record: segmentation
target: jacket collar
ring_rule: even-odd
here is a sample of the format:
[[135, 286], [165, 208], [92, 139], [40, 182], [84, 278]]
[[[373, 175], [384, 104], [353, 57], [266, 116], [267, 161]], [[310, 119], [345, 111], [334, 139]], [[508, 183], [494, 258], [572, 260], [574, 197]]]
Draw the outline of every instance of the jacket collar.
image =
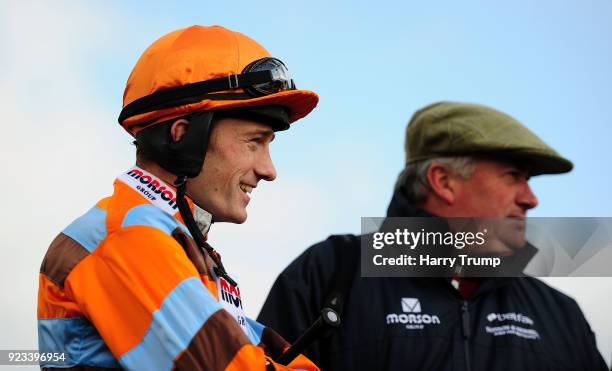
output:
[[[176, 201], [176, 188], [168, 184], [152, 173], [137, 166], [135, 166], [119, 175], [117, 179], [132, 189], [151, 204], [177, 219], [180, 223], [185, 224], [178, 210], [178, 205]], [[203, 209], [197, 206], [189, 197], [185, 197], [200, 231], [206, 236], [212, 223], [212, 215]]]
[[390, 203], [387, 210], [387, 217], [434, 217], [434, 215], [424, 210], [419, 208], [411, 201], [401, 192], [396, 190], [393, 195]]

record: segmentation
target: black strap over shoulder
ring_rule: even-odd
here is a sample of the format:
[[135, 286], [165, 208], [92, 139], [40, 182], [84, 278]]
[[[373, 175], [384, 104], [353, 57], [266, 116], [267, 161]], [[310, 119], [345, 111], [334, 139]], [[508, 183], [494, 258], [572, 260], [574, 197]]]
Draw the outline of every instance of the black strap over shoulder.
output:
[[328, 307], [334, 310], [341, 316], [350, 291], [350, 287], [355, 273], [359, 265], [360, 250], [359, 237], [351, 234], [345, 235], [333, 235], [328, 238], [333, 242], [335, 261], [334, 274], [323, 307]]
[[319, 316], [311, 326], [281, 355], [276, 360], [279, 364], [287, 365], [299, 354], [309, 347], [312, 343], [328, 333], [330, 329], [335, 328], [341, 325], [341, 317], [345, 302], [348, 296], [353, 277], [359, 263], [360, 249], [358, 237], [353, 235], [334, 235], [329, 238], [332, 242], [334, 250], [335, 262], [335, 268], [330, 287]]

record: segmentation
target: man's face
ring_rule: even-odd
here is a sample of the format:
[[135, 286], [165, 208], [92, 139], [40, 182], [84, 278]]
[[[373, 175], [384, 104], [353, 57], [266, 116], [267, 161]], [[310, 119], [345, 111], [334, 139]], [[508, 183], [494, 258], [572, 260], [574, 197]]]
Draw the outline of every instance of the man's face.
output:
[[528, 210], [537, 206], [538, 201], [528, 184], [528, 173], [514, 164], [498, 161], [479, 159], [476, 163], [474, 171], [470, 179], [459, 179], [455, 207], [463, 216], [500, 217], [509, 217], [521, 219], [525, 218]]
[[197, 177], [187, 181], [187, 192], [194, 202], [213, 215], [213, 219], [218, 222], [224, 222], [243, 223], [247, 217], [246, 207], [250, 200], [249, 195], [261, 179], [271, 181], [276, 178], [276, 172], [269, 153], [269, 144], [274, 138], [274, 132], [269, 126], [253, 121], [243, 119], [225, 118], [216, 122], [213, 128], [202, 171]]
[[513, 249], [522, 247], [525, 243], [525, 220], [528, 210], [537, 206], [538, 201], [528, 184], [528, 172], [513, 164], [504, 162], [488, 160], [477, 160], [473, 174], [471, 178], [458, 180], [458, 186], [455, 205], [456, 216], [477, 217], [495, 217], [480, 219], [482, 228], [488, 227], [491, 239], [501, 242], [498, 247], [488, 246], [493, 250], [500, 252], [508, 252]]

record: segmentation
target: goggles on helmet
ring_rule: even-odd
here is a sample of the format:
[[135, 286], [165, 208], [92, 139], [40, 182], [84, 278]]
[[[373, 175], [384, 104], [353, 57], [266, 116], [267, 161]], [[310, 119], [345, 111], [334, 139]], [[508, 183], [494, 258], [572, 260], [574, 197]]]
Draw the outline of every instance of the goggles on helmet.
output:
[[266, 57], [252, 62], [244, 68], [241, 74], [232, 74], [225, 77], [212, 79], [162, 90], [136, 100], [130, 103], [123, 108], [118, 119], [119, 123], [130, 117], [160, 109], [168, 108], [197, 102], [207, 99], [221, 100], [244, 99], [245, 94], [233, 93], [212, 93], [238, 89], [242, 89], [248, 97], [260, 97], [284, 91], [297, 89], [294, 82], [283, 62], [278, 59], [270, 57]]

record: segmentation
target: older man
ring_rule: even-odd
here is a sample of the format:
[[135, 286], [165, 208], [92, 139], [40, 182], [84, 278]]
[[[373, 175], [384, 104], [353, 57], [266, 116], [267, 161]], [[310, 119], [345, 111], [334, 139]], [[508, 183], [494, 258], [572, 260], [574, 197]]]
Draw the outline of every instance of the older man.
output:
[[[297, 90], [284, 64], [247, 36], [221, 27], [192, 26], [169, 33], [153, 43], [141, 56], [127, 82], [119, 124], [136, 139], [136, 165], [120, 174], [115, 181], [113, 195], [102, 200], [62, 231], [50, 246], [41, 268], [38, 307], [39, 346], [41, 353], [54, 355], [41, 360], [41, 367], [86, 370], [116, 368], [136, 370], [257, 370], [318, 369], [301, 355], [287, 367], [275, 363], [272, 358], [283, 352], [288, 344], [274, 332], [245, 316], [238, 286], [223, 265], [219, 254], [206, 241], [211, 222], [244, 223], [251, 192], [261, 180], [272, 181], [277, 175], [268, 150], [275, 131], [289, 129], [289, 124], [305, 116], [317, 105], [318, 97], [313, 91]], [[78, 176], [75, 170], [75, 178], [66, 185], [78, 188]]]
[[[295, 340], [317, 317], [322, 307], [329, 304], [328, 294], [338, 290], [338, 283], [349, 273], [349, 285], [344, 297], [344, 312], [340, 328], [315, 343], [307, 352], [325, 370], [606, 370], [605, 364], [596, 347], [594, 335], [575, 301], [534, 278], [525, 277], [517, 278], [362, 278], [357, 267], [346, 269], [346, 261], [358, 265], [359, 239], [349, 238], [347, 243], [336, 236], [305, 250], [277, 279], [259, 316], [260, 321], [274, 328], [290, 340]], [[428, 106], [415, 113], [407, 129], [406, 142], [406, 167], [399, 176], [387, 216], [392, 217], [501, 217], [521, 220], [539, 203], [528, 183], [530, 176], [569, 172], [572, 165], [512, 117], [490, 108], [478, 105], [443, 102]], [[512, 256], [518, 252], [511, 243], [497, 245], [499, 255]], [[412, 315], [418, 324], [409, 326], [393, 319], [406, 314]]]

